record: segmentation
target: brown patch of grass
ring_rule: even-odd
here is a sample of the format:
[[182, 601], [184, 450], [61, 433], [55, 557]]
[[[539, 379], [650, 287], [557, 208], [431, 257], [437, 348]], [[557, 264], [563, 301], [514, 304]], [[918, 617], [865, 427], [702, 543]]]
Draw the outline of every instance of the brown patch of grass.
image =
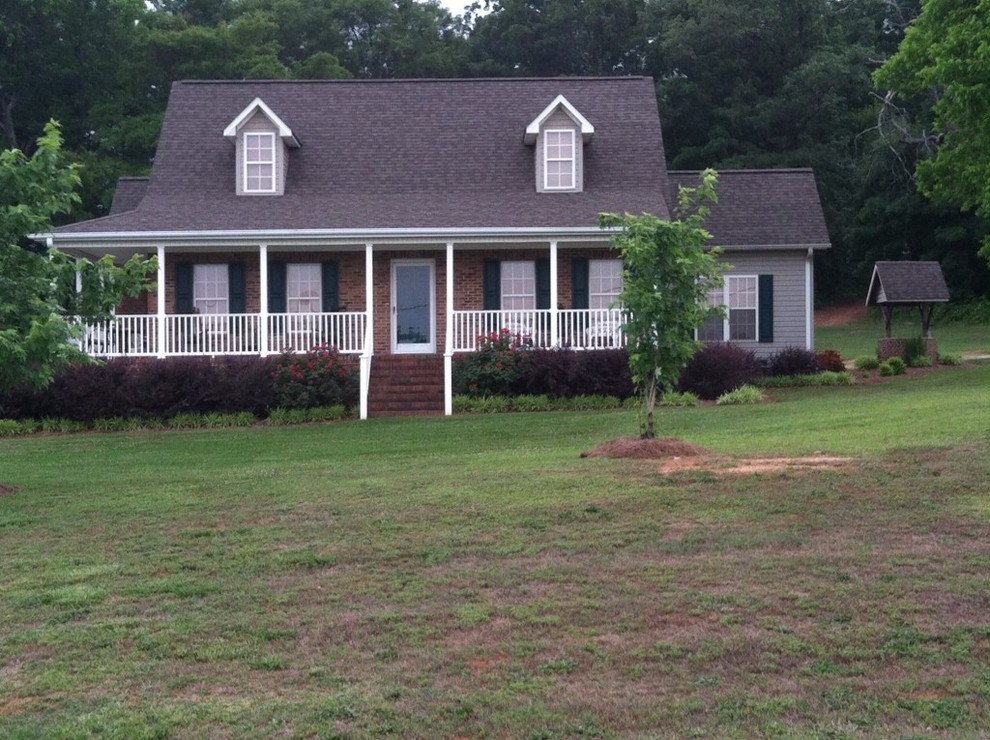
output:
[[0, 483], [0, 496], [7, 495], [19, 492], [21, 489], [17, 487]]

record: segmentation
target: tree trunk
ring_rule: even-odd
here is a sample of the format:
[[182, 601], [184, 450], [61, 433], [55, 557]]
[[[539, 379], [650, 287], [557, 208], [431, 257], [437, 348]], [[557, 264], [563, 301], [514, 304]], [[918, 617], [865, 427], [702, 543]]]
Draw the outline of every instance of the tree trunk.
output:
[[657, 388], [658, 384], [655, 377], [649, 380], [644, 390], [645, 412], [645, 419], [641, 436], [642, 439], [655, 439], [655, 411]]

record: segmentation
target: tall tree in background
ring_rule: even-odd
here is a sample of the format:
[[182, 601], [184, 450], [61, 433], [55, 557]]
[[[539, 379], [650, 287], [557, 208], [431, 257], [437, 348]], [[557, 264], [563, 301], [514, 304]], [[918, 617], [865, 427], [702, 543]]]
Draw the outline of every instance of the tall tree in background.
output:
[[[927, 155], [916, 162], [917, 184], [923, 193], [938, 202], [951, 204], [990, 218], [990, 38], [990, 4], [973, 0], [925, 0], [921, 13], [908, 27], [899, 49], [876, 74], [877, 84], [909, 98], [923, 96], [933, 99], [931, 129], [910, 131], [900, 110], [893, 108], [891, 124], [905, 137], [923, 147]], [[990, 260], [990, 239], [990, 235], [983, 240], [983, 254]], [[886, 98], [889, 112], [895, 101], [892, 94]]]

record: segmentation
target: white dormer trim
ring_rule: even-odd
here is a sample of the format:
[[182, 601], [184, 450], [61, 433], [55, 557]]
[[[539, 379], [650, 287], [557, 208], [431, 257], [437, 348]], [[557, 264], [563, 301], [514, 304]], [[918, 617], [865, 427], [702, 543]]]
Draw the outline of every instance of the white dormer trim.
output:
[[293, 148], [297, 148], [301, 145], [290, 129], [261, 99], [256, 97], [223, 131], [224, 137], [236, 143], [238, 133], [241, 128], [258, 110], [276, 127], [278, 135], [286, 146]]
[[546, 121], [556, 110], [561, 109], [580, 127], [583, 142], [588, 144], [595, 132], [594, 126], [562, 95], [558, 95], [526, 128], [523, 142], [528, 145], [535, 144], [541, 128]]

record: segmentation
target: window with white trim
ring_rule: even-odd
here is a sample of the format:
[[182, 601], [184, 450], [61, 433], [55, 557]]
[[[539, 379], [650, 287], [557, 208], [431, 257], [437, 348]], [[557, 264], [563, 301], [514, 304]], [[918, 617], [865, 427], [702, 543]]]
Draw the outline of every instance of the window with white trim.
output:
[[616, 306], [618, 298], [622, 291], [622, 278], [623, 266], [621, 260], [615, 259], [589, 260], [589, 309], [608, 309]]
[[244, 193], [275, 193], [275, 134], [268, 132], [244, 132]]
[[320, 313], [322, 309], [322, 283], [321, 268], [320, 264], [287, 264], [286, 269], [286, 289], [287, 309], [288, 313]]
[[193, 305], [198, 314], [224, 314], [229, 313], [229, 299], [228, 268], [227, 264], [195, 264], [193, 268]]
[[575, 131], [571, 129], [546, 129], [543, 134], [544, 148], [544, 188], [548, 190], [566, 190], [575, 189], [576, 183]]
[[532, 310], [536, 308], [536, 288], [535, 261], [502, 261], [501, 266], [501, 309], [506, 310]]
[[723, 341], [756, 341], [758, 337], [757, 321], [758, 309], [758, 276], [726, 276], [723, 288], [712, 290], [709, 294], [709, 305], [714, 306], [724, 305], [727, 309], [726, 316], [712, 316], [698, 329], [697, 336], [700, 341], [708, 342]]

